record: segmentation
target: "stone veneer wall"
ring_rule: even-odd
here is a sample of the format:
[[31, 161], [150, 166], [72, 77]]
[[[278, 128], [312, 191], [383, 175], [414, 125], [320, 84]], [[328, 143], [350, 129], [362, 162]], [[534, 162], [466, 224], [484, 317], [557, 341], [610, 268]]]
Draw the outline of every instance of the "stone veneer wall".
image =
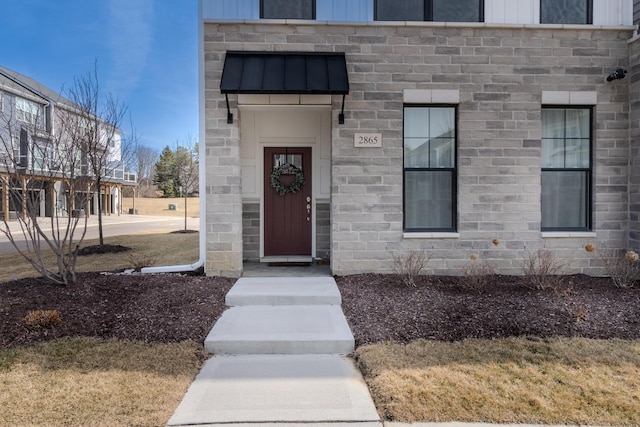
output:
[[[207, 173], [207, 274], [238, 268], [241, 244], [239, 161], [237, 123], [226, 125], [226, 104], [218, 88], [226, 50], [345, 51], [352, 92], [346, 97], [346, 124], [339, 125], [336, 118], [343, 99], [333, 96], [331, 234], [332, 271], [336, 274], [391, 271], [392, 255], [418, 249], [433, 252], [430, 273], [457, 274], [473, 253], [497, 265], [501, 273], [518, 273], [525, 252], [547, 247], [570, 262], [572, 272], [599, 273], [598, 263], [582, 249], [587, 242], [618, 248], [627, 244], [628, 209], [629, 97], [625, 81], [606, 83], [604, 78], [616, 67], [628, 67], [628, 41], [634, 30], [577, 27], [529, 26], [504, 27], [447, 25], [425, 23], [406, 25], [373, 24], [357, 25], [329, 25], [314, 22], [287, 25], [274, 23], [208, 23], [204, 30]], [[458, 238], [410, 239], [403, 235], [403, 141], [403, 89], [441, 89], [458, 91]], [[594, 109], [594, 235], [583, 237], [543, 238], [540, 229], [540, 113], [543, 91], [597, 91], [597, 105]], [[382, 132], [383, 148], [356, 149], [353, 145], [354, 132]], [[236, 98], [229, 96], [237, 120]], [[502, 242], [496, 247], [490, 242], [495, 236]]]
[[629, 248], [640, 252], [640, 38], [631, 42], [629, 49], [630, 63], [629, 78], [630, 94], [630, 113], [631, 117], [630, 126], [630, 155], [629, 162], [630, 166], [629, 189]]
[[317, 203], [316, 208], [316, 255], [320, 258], [326, 258], [330, 257], [330, 232], [331, 228], [330, 217], [330, 203]]
[[244, 203], [242, 214], [243, 219], [242, 223], [243, 239], [243, 260], [255, 261], [259, 261], [260, 257], [260, 203]]
[[[259, 203], [244, 203], [243, 208], [243, 259], [250, 261], [259, 261], [260, 257], [260, 207]], [[327, 203], [317, 203], [316, 210], [316, 251], [317, 257], [326, 258], [330, 256], [330, 205]]]

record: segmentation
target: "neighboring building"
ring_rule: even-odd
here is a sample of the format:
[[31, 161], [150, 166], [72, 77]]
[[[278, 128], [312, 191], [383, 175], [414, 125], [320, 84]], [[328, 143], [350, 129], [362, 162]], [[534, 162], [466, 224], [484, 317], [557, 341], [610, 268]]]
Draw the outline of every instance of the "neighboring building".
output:
[[[38, 193], [31, 196], [38, 201], [34, 206], [38, 216], [68, 216], [74, 209], [74, 198], [69, 196], [65, 186], [69, 176], [68, 171], [56, 171], [54, 161], [72, 153], [55, 153], [65, 147], [61, 118], [77, 114], [78, 108], [74, 103], [34, 80], [6, 68], [0, 67], [0, 215], [0, 217], [14, 218], [25, 211], [26, 197], [12, 197], [11, 187], [20, 192], [27, 186], [19, 181], [29, 181], [28, 191]], [[129, 173], [123, 168], [121, 148], [122, 132], [118, 129], [105, 147], [107, 151], [107, 162], [101, 191], [103, 211], [107, 214], [120, 213], [120, 199], [123, 186], [135, 186], [135, 175]], [[86, 154], [74, 149], [78, 158], [76, 175], [86, 177], [89, 183], [92, 175]], [[86, 189], [89, 201], [87, 214], [97, 214], [98, 202], [96, 188], [92, 186]]]
[[[435, 274], [458, 274], [473, 254], [496, 265], [500, 273], [519, 274], [526, 253], [548, 248], [575, 272], [602, 274], [601, 264], [582, 248], [588, 243], [615, 249], [640, 249], [640, 46], [633, 23], [633, 0], [346, 0], [200, 0], [201, 139], [204, 143], [206, 215], [206, 274], [240, 276], [245, 260], [330, 258], [333, 274], [392, 271], [393, 256], [419, 249], [433, 254], [428, 269]], [[276, 190], [299, 190], [281, 195]]]

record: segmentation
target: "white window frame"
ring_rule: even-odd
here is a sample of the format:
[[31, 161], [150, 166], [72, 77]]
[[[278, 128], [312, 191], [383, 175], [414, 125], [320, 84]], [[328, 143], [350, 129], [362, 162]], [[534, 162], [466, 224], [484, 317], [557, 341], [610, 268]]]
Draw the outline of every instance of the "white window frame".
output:
[[[593, 125], [594, 115], [593, 107], [588, 105], [543, 105], [543, 109], [548, 109], [561, 110], [566, 114], [568, 110], [588, 111], [589, 115], [589, 153], [588, 166], [542, 166], [541, 171], [542, 174], [567, 173], [582, 173], [585, 177], [584, 210], [585, 214], [584, 223], [575, 227], [546, 224], [541, 223], [541, 232], [591, 232], [593, 225], [593, 197], [594, 168], [593, 161], [594, 139]], [[543, 134], [542, 144], [544, 145], [546, 140], [556, 140], [567, 142], [574, 138], [566, 137], [567, 129], [565, 122], [565, 126], [562, 130], [562, 135], [552, 138], [545, 138]], [[541, 208], [544, 212], [543, 200], [541, 198]]]
[[[457, 187], [458, 171], [457, 157], [458, 135], [458, 126], [457, 122], [458, 112], [457, 104], [421, 104], [405, 103], [403, 110], [405, 115], [407, 110], [414, 109], [422, 109], [426, 110], [437, 109], [445, 109], [453, 111], [453, 143], [452, 164], [449, 166], [441, 166], [428, 164], [416, 165], [408, 165], [405, 157], [403, 168], [403, 227], [404, 233], [457, 233], [457, 219], [458, 191]], [[422, 172], [430, 172], [446, 174], [450, 174], [450, 191], [451, 199], [450, 226], [445, 226], [424, 227], [409, 225], [407, 218], [408, 214], [407, 197], [408, 175]], [[404, 135], [404, 139], [419, 137], [418, 135], [407, 136], [405, 127]], [[434, 135], [424, 135], [424, 137], [430, 139]]]
[[32, 101], [28, 100], [24, 98], [16, 97], [16, 119], [20, 121], [34, 125], [38, 122], [38, 119], [42, 112], [42, 109], [40, 105]]

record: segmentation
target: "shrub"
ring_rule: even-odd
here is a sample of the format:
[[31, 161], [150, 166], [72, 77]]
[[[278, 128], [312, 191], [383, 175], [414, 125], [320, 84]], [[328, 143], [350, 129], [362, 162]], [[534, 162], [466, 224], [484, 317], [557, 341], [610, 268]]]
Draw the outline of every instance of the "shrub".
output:
[[410, 251], [400, 255], [392, 255], [393, 259], [393, 272], [401, 277], [403, 283], [408, 286], [416, 286], [415, 279], [421, 274], [423, 269], [427, 266], [431, 258], [431, 254], [427, 255], [424, 251]]
[[[631, 251], [604, 249], [599, 249], [596, 253], [598, 258], [603, 265], [608, 275], [617, 287], [626, 288], [632, 287], [640, 281], [640, 257], [635, 251]], [[588, 244], [584, 249], [590, 252], [594, 252], [596, 247], [591, 251], [587, 249]]]
[[522, 265], [522, 269], [525, 277], [530, 286], [534, 289], [542, 290], [543, 289], [556, 288], [562, 279], [560, 276], [567, 263], [558, 258], [554, 253], [548, 250], [538, 250], [534, 252], [527, 251]]
[[61, 322], [60, 314], [58, 310], [34, 310], [36, 311], [31, 311], [24, 317], [23, 322], [25, 326], [29, 329], [52, 328], [57, 324]]
[[575, 302], [569, 305], [565, 305], [565, 312], [568, 317], [576, 322], [583, 320], [588, 316], [588, 312], [584, 305], [580, 304], [576, 304]]
[[487, 287], [492, 281], [497, 274], [496, 266], [487, 261], [478, 259], [478, 255], [472, 255], [470, 261], [462, 267], [461, 271], [462, 275], [459, 280], [461, 285], [465, 288], [479, 291]]
[[135, 272], [141, 272], [142, 268], [149, 267], [155, 265], [155, 260], [147, 255], [140, 255], [136, 256], [132, 255], [128, 258]]

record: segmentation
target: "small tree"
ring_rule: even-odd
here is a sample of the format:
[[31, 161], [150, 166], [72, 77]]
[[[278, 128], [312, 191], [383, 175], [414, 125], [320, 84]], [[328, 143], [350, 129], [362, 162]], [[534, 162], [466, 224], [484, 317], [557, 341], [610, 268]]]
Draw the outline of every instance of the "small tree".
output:
[[102, 194], [102, 186], [105, 180], [110, 177], [124, 178], [124, 166], [130, 163], [131, 158], [135, 152], [136, 139], [133, 130], [127, 138], [120, 129], [127, 112], [127, 106], [109, 92], [103, 96], [100, 89], [96, 62], [93, 72], [74, 79], [74, 84], [68, 92], [68, 97], [76, 105], [76, 110], [69, 116], [69, 120], [79, 129], [77, 145], [80, 149], [83, 160], [84, 170], [93, 181], [98, 203], [98, 219], [99, 245], [104, 246], [102, 216], [103, 211]]
[[136, 149], [136, 159], [135, 159], [137, 174], [137, 180], [140, 193], [149, 193], [154, 173], [154, 167], [159, 158], [159, 153], [157, 149], [142, 145], [138, 145]]
[[[68, 284], [76, 282], [76, 267], [77, 251], [86, 234], [87, 216], [73, 215], [74, 211], [87, 209], [89, 182], [81, 173], [81, 157], [76, 143], [79, 130], [66, 120], [72, 107], [63, 102], [59, 103], [53, 114], [50, 107], [54, 101], [43, 98], [40, 104], [22, 99], [19, 118], [16, 99], [16, 111], [11, 108], [1, 114], [0, 131], [0, 184], [4, 190], [2, 196], [9, 199], [16, 215], [15, 221], [10, 224], [10, 212], [4, 212], [1, 230], [19, 253], [44, 277], [58, 284]], [[54, 260], [50, 262], [45, 255], [46, 247], [54, 253]], [[51, 133], [54, 120], [59, 129], [56, 134]]]
[[198, 144], [189, 135], [182, 144], [177, 146], [175, 156], [177, 176], [185, 206], [184, 207], [184, 230], [187, 231], [187, 202], [189, 194], [193, 193], [198, 188], [199, 176]]

